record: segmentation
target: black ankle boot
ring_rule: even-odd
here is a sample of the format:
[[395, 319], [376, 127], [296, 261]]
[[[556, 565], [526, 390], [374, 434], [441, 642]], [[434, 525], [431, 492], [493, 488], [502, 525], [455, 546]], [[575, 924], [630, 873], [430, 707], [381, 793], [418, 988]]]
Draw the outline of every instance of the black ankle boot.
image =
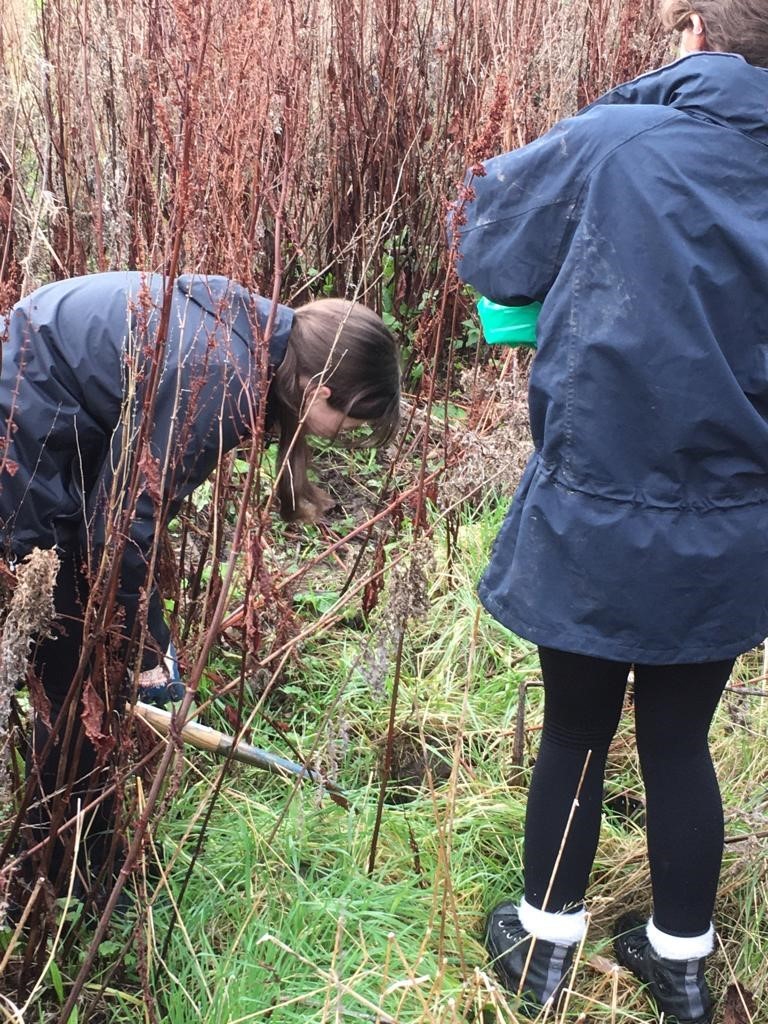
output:
[[513, 995], [519, 996], [523, 1003], [524, 1012], [534, 1016], [549, 999], [556, 1000], [562, 989], [566, 977], [572, 966], [576, 945], [564, 945], [533, 938], [520, 923], [517, 907], [512, 903], [507, 902], [499, 905], [489, 914], [486, 927], [485, 946], [493, 958], [493, 966], [506, 989]]
[[618, 962], [646, 984], [658, 1007], [665, 1015], [664, 1019], [671, 1024], [709, 1024], [712, 1020], [712, 1001], [704, 975], [705, 957], [683, 960], [673, 960], [661, 957], [654, 950], [647, 935], [645, 922], [638, 914], [626, 914], [616, 922], [614, 948]]

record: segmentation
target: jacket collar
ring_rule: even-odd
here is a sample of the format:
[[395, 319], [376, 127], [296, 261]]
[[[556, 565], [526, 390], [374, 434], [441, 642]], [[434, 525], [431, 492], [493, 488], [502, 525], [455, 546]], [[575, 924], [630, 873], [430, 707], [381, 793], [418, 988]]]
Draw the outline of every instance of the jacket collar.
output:
[[672, 107], [692, 116], [739, 131], [768, 147], [768, 69], [752, 66], [739, 55], [716, 52], [690, 54], [671, 64], [643, 75], [610, 91], [590, 105], [633, 103]]

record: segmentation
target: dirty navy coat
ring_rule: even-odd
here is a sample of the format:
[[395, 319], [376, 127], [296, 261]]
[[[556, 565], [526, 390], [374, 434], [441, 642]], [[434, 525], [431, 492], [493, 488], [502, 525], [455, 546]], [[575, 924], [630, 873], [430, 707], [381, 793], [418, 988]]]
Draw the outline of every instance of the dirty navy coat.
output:
[[[164, 283], [160, 276], [128, 272], [111, 272], [61, 281], [43, 287], [18, 303], [7, 317], [0, 389], [0, 437], [6, 440], [0, 458], [0, 547], [9, 559], [24, 557], [34, 546], [98, 554], [104, 539], [105, 506], [116, 480], [119, 492], [130, 478], [130, 460], [145, 414], [145, 392], [156, 346]], [[162, 369], [148, 433], [150, 458], [143, 458], [143, 489], [138, 497], [122, 559], [118, 600], [125, 610], [125, 631], [132, 629], [158, 522], [174, 516], [182, 500], [210, 474], [220, 456], [249, 435], [258, 415], [257, 382], [262, 364], [277, 368], [285, 353], [294, 313], [286, 307], [277, 305], [267, 359], [262, 361], [253, 335], [265, 330], [272, 305], [225, 278], [182, 276], [175, 281]], [[149, 628], [163, 651], [168, 639], [154, 590]]]
[[459, 276], [499, 304], [534, 298], [542, 303], [528, 405], [535, 450], [499, 535], [479, 590], [484, 605], [503, 625], [538, 644], [613, 660], [657, 664], [721, 660], [752, 648], [768, 634], [768, 71], [751, 66], [738, 56], [710, 52], [690, 56], [615, 89], [532, 144], [489, 161], [471, 183], [476, 192], [459, 233]]

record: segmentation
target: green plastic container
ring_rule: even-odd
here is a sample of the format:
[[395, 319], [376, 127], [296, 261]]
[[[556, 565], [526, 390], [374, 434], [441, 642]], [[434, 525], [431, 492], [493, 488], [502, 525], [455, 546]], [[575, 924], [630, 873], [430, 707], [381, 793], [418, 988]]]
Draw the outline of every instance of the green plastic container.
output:
[[525, 345], [536, 347], [536, 326], [542, 303], [536, 302], [521, 306], [507, 306], [495, 303], [482, 296], [477, 303], [477, 307], [485, 340], [488, 344]]

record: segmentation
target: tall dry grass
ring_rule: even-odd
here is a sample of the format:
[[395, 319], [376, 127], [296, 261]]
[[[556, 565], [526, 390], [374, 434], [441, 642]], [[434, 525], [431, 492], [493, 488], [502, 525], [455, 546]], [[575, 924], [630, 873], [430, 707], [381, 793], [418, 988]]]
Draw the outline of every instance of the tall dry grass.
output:
[[[445, 389], [453, 342], [467, 309], [447, 269], [443, 237], [444, 211], [468, 162], [525, 143], [613, 83], [657, 63], [663, 50], [652, 0], [434, 0], [362, 0], [357, 4], [320, 0], [41, 0], [35, 7], [5, 0], [0, 40], [0, 313], [21, 295], [53, 279], [114, 268], [221, 273], [285, 302], [301, 301], [322, 291], [358, 296], [380, 309], [388, 307], [401, 327], [409, 369], [420, 368], [425, 415], [416, 419], [408, 457], [418, 466], [414, 485], [390, 489], [377, 509], [379, 540], [374, 556], [355, 561], [347, 594], [374, 600], [384, 568], [384, 539], [404, 514], [420, 518], [426, 497], [436, 498], [435, 467], [449, 453], [448, 432], [432, 429], [431, 404]], [[222, 464], [208, 510], [187, 506], [174, 549], [162, 546], [154, 553], [184, 664], [196, 686], [210, 651], [225, 629], [240, 629], [243, 662], [235, 692], [233, 727], [242, 725], [245, 671], [262, 670], [270, 687], [297, 646], [285, 585], [270, 561], [270, 522], [247, 503], [250, 494], [228, 459]], [[149, 802], [129, 804], [117, 827], [130, 831], [138, 851], [146, 828], [170, 801], [179, 776], [170, 773], [168, 788], [154, 787]], [[152, 759], [118, 728], [114, 784], [119, 795], [139, 762]], [[138, 486], [141, 444], [126, 471], [133, 497], [115, 504], [111, 529], [118, 552]], [[22, 988], [47, 957], [47, 928], [43, 920], [19, 973]], [[226, 609], [226, 583], [241, 560], [246, 564], [245, 613]], [[103, 659], [111, 624], [102, 604], [91, 609], [93, 656]], [[109, 903], [68, 1001], [78, 998], [112, 907]], [[309, 572], [345, 542], [333, 534], [299, 572]], [[260, 451], [250, 453], [249, 483], [261, 476]], [[105, 567], [102, 595], [112, 593], [115, 561]], [[5, 843], [5, 866], [12, 862], [11, 845]], [[210, 528], [228, 522], [230, 533]], [[475, 409], [479, 424], [489, 416]]]
[[503, 79], [508, 83], [497, 148], [521, 145], [615, 81], [647, 68], [658, 57], [660, 43], [652, 3], [459, 0], [429, 4], [416, 0], [376, 0], [355, 5], [302, 0], [276, 4], [237, 0], [43, 1], [34, 20], [19, 3], [7, 5], [0, 54], [5, 73], [0, 114], [12, 255], [24, 268], [20, 287], [24, 292], [52, 278], [110, 268], [161, 268], [168, 265], [173, 234], [181, 228], [180, 268], [225, 273], [270, 292], [278, 278], [283, 298], [312, 287], [312, 271], [332, 273], [335, 289], [380, 290], [384, 249], [395, 257], [397, 297], [415, 310], [425, 291], [439, 289], [442, 209], [465, 165], [468, 149], [483, 133], [488, 109]]

